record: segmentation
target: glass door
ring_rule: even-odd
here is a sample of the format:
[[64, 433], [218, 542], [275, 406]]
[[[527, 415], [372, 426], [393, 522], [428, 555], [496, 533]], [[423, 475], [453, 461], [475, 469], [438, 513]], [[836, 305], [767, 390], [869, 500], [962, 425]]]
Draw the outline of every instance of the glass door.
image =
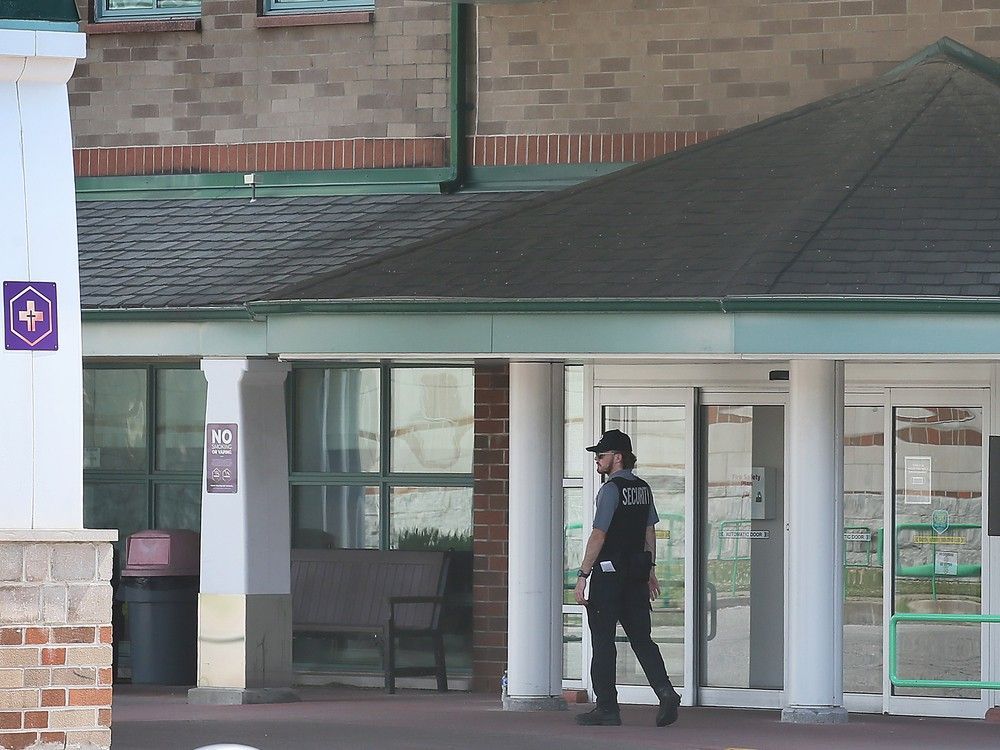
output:
[[699, 512], [701, 535], [700, 578], [705, 603], [704, 616], [700, 632], [700, 704], [778, 708], [784, 683], [785, 528], [784, 515], [785, 441], [784, 394], [706, 394], [699, 408], [701, 456]]
[[[985, 420], [988, 413], [986, 390], [956, 390], [924, 391], [893, 389], [890, 393], [892, 441], [892, 489], [885, 527], [894, 530], [880, 541], [886, 561], [886, 596], [893, 615], [977, 615], [988, 611], [983, 582], [983, 521], [985, 505]], [[988, 655], [987, 629], [981, 624], [957, 619], [910, 619], [896, 623], [897, 676], [902, 680], [980, 681]], [[986, 709], [985, 693], [975, 688], [889, 685], [887, 689], [888, 709], [893, 713], [982, 717]]]
[[[694, 389], [646, 388], [595, 388], [594, 417], [594, 435], [608, 429], [620, 429], [631, 436], [638, 461], [635, 473], [651, 485], [655, 506], [660, 520], [657, 526], [656, 572], [661, 586], [661, 595], [652, 604], [652, 637], [659, 647], [669, 676], [686, 705], [691, 705], [695, 695], [691, 688], [693, 669], [693, 570], [687, 561], [694, 532], [692, 513], [693, 497]], [[619, 625], [617, 639], [617, 681], [620, 700], [624, 703], [655, 703], [656, 699]], [[593, 516], [593, 499], [600, 481], [591, 468], [589, 480], [585, 485], [588, 530]]]

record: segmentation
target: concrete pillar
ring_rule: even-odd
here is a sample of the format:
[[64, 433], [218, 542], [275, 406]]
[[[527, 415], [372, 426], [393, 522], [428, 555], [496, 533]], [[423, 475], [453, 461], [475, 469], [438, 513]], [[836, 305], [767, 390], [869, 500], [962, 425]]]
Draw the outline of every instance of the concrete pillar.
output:
[[273, 360], [232, 359], [205, 359], [201, 365], [208, 383], [206, 414], [205, 476], [202, 499], [201, 591], [199, 596], [198, 685], [188, 692], [189, 703], [231, 704], [293, 701], [291, 659], [290, 534], [288, 472], [284, 384], [290, 366]]
[[842, 618], [843, 566], [843, 433], [844, 371], [842, 362], [810, 360], [791, 362], [790, 375], [788, 589], [786, 663], [786, 675], [782, 721], [801, 723], [844, 723], [848, 717], [843, 705], [842, 665], [843, 661]]
[[566, 709], [562, 694], [562, 595], [563, 513], [562, 490], [563, 444], [563, 367], [561, 363], [510, 363], [509, 575], [508, 580], [508, 689], [503, 704], [505, 710], [525, 711]]

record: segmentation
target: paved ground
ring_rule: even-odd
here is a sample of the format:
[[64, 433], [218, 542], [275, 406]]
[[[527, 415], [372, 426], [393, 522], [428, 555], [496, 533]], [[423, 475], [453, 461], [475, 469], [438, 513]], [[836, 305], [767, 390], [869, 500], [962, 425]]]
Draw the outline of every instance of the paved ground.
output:
[[299, 704], [227, 707], [187, 706], [183, 690], [116, 686], [112, 750], [188, 750], [215, 743], [240, 743], [262, 750], [415, 749], [450, 750], [595, 750], [612, 746], [640, 750], [850, 750], [857, 747], [884, 750], [946, 749], [951, 750], [981, 750], [1000, 746], [1000, 724], [966, 720], [949, 720], [853, 715], [847, 726], [825, 727], [783, 725], [776, 712], [701, 708], [683, 709], [678, 724], [661, 730], [653, 726], [653, 707], [629, 705], [623, 709], [624, 727], [579, 728], [572, 721], [573, 714], [590, 707], [574, 706], [568, 712], [527, 714], [502, 712], [495, 697], [461, 693], [437, 694], [424, 691], [404, 691], [392, 697], [377, 690], [353, 688], [303, 688]]

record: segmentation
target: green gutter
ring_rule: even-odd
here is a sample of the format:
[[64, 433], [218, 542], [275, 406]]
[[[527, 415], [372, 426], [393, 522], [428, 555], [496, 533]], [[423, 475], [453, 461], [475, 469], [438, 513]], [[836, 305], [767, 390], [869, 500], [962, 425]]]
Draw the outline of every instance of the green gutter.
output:
[[733, 297], [725, 298], [621, 299], [591, 298], [563, 299], [492, 299], [470, 298], [303, 300], [263, 300], [249, 302], [241, 306], [186, 308], [84, 308], [83, 319], [87, 321], [146, 321], [246, 320], [269, 315], [372, 313], [570, 313], [713, 312], [724, 314], [747, 313], [981, 313], [1000, 313], [1000, 298], [904, 298], [824, 297]]
[[86, 322], [133, 322], [152, 321], [175, 322], [226, 321], [244, 321], [253, 319], [250, 312], [245, 306], [229, 306], [223, 307], [159, 308], [83, 308], [82, 313], [82, 320]]
[[455, 193], [463, 186], [465, 179], [465, 129], [464, 125], [465, 105], [465, 40], [463, 31], [465, 26], [465, 5], [453, 2], [450, 13], [450, 123], [449, 154], [449, 176], [440, 184], [441, 193]]

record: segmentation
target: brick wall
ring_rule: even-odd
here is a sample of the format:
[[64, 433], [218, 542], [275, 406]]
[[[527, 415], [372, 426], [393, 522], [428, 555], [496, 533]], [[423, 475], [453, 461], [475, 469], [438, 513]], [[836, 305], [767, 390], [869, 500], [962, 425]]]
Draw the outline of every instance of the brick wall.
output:
[[559, 0], [541, 3], [478, 6], [478, 115], [475, 133], [486, 134], [707, 131], [728, 130], [780, 113], [872, 78], [945, 35], [988, 55], [1000, 58], [1000, 3], [990, 0]]
[[110, 748], [112, 688], [111, 576], [112, 551], [109, 543], [19, 542], [0, 541], [0, 670], [0, 749], [11, 750], [39, 746], [50, 748]]
[[475, 369], [475, 441], [473, 462], [474, 480], [473, 509], [473, 550], [474, 560], [473, 597], [473, 671], [472, 690], [479, 692], [500, 693], [500, 680], [507, 662], [508, 481], [509, 419], [509, 378], [507, 365], [480, 365]]
[[[350, 137], [408, 137], [445, 135], [448, 120], [447, 91], [449, 4], [395, 0], [378, 0], [373, 22], [259, 28], [256, 0], [203, 0], [200, 30], [139, 31], [153, 26], [132, 25], [133, 32], [94, 33], [102, 29], [88, 28], [88, 55], [78, 66], [69, 84], [75, 146], [83, 147], [298, 141]], [[91, 18], [89, 0], [77, 0], [82, 18]]]

